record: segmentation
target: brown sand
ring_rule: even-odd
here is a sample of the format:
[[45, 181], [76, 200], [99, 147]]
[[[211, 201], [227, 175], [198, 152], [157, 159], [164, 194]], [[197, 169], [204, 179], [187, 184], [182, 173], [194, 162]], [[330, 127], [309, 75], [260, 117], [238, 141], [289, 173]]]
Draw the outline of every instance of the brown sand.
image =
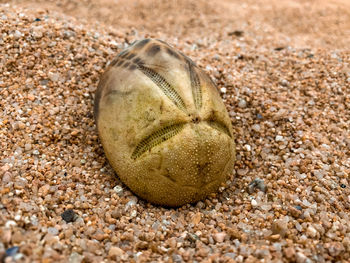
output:
[[[348, 0], [279, 1], [275, 0], [253, 1], [224, 0], [218, 3], [201, 0], [193, 1], [129, 1], [125, 0], [45, 1], [0, 1], [0, 76], [0, 261], [12, 262], [108, 262], [115, 259], [127, 262], [271, 262], [346, 262], [350, 256], [350, 225], [349, 221], [350, 199], [349, 183], [350, 167], [350, 4]], [[124, 47], [143, 36], [161, 38], [186, 54], [207, 71], [217, 84], [231, 117], [236, 134], [237, 162], [231, 178], [220, 192], [201, 202], [176, 209], [157, 208], [135, 197], [117, 178], [108, 164], [98, 139], [92, 114], [92, 103], [99, 76], [106, 64]], [[65, 221], [60, 215], [68, 209], [73, 209], [77, 218], [64, 215]]]

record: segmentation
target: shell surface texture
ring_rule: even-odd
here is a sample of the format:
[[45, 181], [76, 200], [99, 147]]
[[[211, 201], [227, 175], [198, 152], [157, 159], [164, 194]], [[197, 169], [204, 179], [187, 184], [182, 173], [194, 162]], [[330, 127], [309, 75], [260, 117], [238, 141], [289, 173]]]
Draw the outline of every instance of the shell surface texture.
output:
[[214, 84], [206, 73], [195, 65], [193, 61], [161, 40], [143, 39], [132, 44], [115, 58], [102, 75], [95, 96], [94, 113], [100, 138], [107, 158], [121, 180], [138, 196], [152, 203], [172, 207], [195, 202], [218, 190], [219, 186], [227, 180], [229, 174], [232, 173], [235, 159], [235, 145], [232, 125], [224, 104]]

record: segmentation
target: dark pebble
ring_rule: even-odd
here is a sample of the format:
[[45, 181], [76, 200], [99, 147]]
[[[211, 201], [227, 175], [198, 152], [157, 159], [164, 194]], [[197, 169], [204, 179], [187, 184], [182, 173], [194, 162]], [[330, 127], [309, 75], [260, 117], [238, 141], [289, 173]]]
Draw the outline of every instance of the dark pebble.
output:
[[346, 185], [345, 184], [341, 184], [340, 187], [342, 188], [346, 188]]
[[243, 36], [244, 32], [244, 31], [239, 30], [235, 30], [235, 31], [230, 32], [229, 31], [228, 36], [235, 36], [239, 37]]
[[8, 248], [5, 252], [5, 257], [11, 257], [17, 254], [19, 250], [19, 247], [17, 246], [13, 246], [15, 247]]
[[264, 117], [262, 115], [258, 113], [257, 116], [258, 119], [262, 119]]
[[68, 209], [64, 211], [61, 215], [62, 219], [66, 222], [68, 223], [70, 222], [74, 222], [77, 218], [77, 216], [75, 212], [71, 209]]
[[37, 18], [36, 17], [35, 22], [38, 22], [42, 20], [40, 18]]
[[259, 178], [257, 178], [253, 180], [248, 186], [248, 191], [250, 194], [254, 192], [256, 188], [257, 189], [258, 189], [262, 191], [262, 192], [266, 192], [266, 187], [263, 180]]
[[298, 205], [294, 207], [296, 208], [296, 209], [300, 211], [302, 210], [302, 207]]

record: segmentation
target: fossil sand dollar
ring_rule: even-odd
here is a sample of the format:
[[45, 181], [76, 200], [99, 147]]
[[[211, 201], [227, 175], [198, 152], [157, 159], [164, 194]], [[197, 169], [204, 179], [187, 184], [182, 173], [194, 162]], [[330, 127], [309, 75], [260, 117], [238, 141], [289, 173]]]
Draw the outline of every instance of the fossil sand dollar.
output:
[[108, 160], [122, 181], [136, 194], [152, 203], [168, 206], [178, 206], [200, 200], [218, 189], [221, 184], [227, 180], [228, 174], [232, 172], [235, 159], [235, 146], [231, 122], [226, 109], [213, 82], [193, 61], [164, 42], [153, 39], [145, 39], [136, 42], [120, 53], [111, 63], [102, 76], [95, 97], [94, 113], [100, 138]]

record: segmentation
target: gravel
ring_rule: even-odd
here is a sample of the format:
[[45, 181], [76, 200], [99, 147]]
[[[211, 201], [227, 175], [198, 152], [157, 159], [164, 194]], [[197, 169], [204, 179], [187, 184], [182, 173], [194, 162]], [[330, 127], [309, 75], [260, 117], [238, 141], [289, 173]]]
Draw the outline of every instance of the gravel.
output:
[[[309, 4], [290, 1], [279, 4], [273, 0], [263, 6], [250, 1], [243, 5], [238, 1], [224, 1], [216, 6], [206, 1], [161, 1], [139, 2], [134, 6], [123, 0], [120, 8], [101, 0], [83, 4], [78, 1], [49, 1], [45, 10], [45, 1], [25, 1], [17, 7], [14, 2], [0, 5], [0, 254], [6, 262], [107, 262], [111, 260], [126, 262], [202, 262], [230, 262], [282, 261], [307, 262], [345, 261], [350, 258], [349, 189], [350, 159], [350, 53], [348, 48], [349, 8], [338, 9], [342, 0], [309, 8]], [[170, 209], [154, 206], [136, 197], [120, 181], [108, 164], [98, 138], [92, 114], [94, 93], [102, 70], [122, 48], [142, 37], [155, 37], [163, 39], [187, 55], [208, 72], [217, 86], [229, 112], [236, 135], [237, 161], [232, 175], [218, 193], [196, 204]], [[91, 16], [83, 16], [91, 8]], [[304, 9], [305, 17], [299, 14]]]

